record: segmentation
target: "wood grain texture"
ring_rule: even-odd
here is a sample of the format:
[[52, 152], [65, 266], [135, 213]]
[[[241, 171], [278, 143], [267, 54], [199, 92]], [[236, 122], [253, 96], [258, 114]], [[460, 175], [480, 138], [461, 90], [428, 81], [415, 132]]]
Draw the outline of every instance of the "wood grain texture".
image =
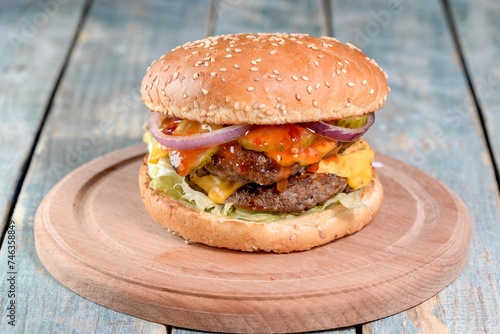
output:
[[[80, 34], [37, 147], [14, 213], [17, 229], [19, 271], [17, 286], [17, 313], [18, 325], [14, 329], [6, 323], [7, 318], [2, 317], [0, 332], [55, 333], [121, 332], [166, 333], [165, 326], [147, 322], [101, 307], [79, 296], [62, 286], [48, 274], [36, 255], [33, 234], [33, 221], [36, 209], [44, 195], [66, 174], [80, 165], [97, 156], [117, 148], [140, 142], [148, 111], [143, 106], [139, 96], [140, 82], [150, 62], [184, 41], [203, 37], [204, 22], [209, 1], [191, 1], [188, 11], [182, 2], [146, 1], [137, 2], [94, 1], [89, 15]], [[43, 88], [50, 78], [27, 82], [34, 90]], [[35, 103], [34, 94], [27, 90], [26, 103]], [[48, 62], [35, 64], [40, 68], [54, 66]], [[27, 55], [23, 61], [17, 60], [21, 66], [29, 66]], [[5, 251], [0, 256], [1, 264], [7, 263]], [[5, 283], [6, 273], [2, 264], [1, 280]], [[10, 107], [18, 113], [22, 112], [22, 106]], [[1, 294], [0, 299], [4, 302], [7, 294]], [[36, 68], [32, 74], [42, 69]]]
[[[0, 162], [0, 174], [2, 178], [0, 185], [0, 230], [3, 231], [16, 186], [23, 171], [23, 166], [30, 153], [32, 143], [38, 130], [46, 108], [72, 42], [84, 5], [85, 1], [72, 1], [65, 4], [46, 8], [35, 1], [26, 2], [21, 5], [16, 1], [1, 1], [0, 7], [0, 55], [0, 139], [0, 148], [2, 155]], [[41, 80], [44, 84], [40, 85]]]
[[373, 222], [357, 233], [309, 251], [286, 254], [240, 252], [197, 244], [186, 244], [183, 238], [171, 234], [150, 217], [138, 192], [138, 172], [146, 152], [144, 144], [112, 152], [96, 159], [76, 170], [58, 183], [44, 199], [36, 214], [35, 223], [36, 250], [45, 267], [57, 280], [80, 295], [112, 309], [156, 322], [211, 331], [247, 333], [275, 332], [279, 333], [300, 332], [347, 326], [385, 317], [420, 303], [435, 294], [455, 279], [467, 262], [471, 235], [470, 217], [463, 203], [449, 189], [429, 176], [399, 161], [379, 154], [378, 161], [384, 165], [377, 171], [384, 186], [385, 201], [382, 208]]
[[471, 213], [474, 229], [470, 260], [466, 269], [457, 280], [434, 298], [410, 311], [366, 325], [362, 330], [374, 333], [401, 332], [411, 333], [432, 332], [431, 328], [440, 328], [449, 333], [473, 333], [494, 332], [500, 328], [499, 303], [499, 260], [500, 246], [497, 241], [499, 237], [500, 203], [491, 162], [483, 140], [483, 135], [465, 78], [440, 2], [436, 1], [397, 1], [393, 2], [379, 1], [360, 4], [346, 1], [334, 2], [332, 12], [335, 31], [339, 39], [357, 44], [369, 56], [375, 59], [389, 73], [389, 84], [392, 89], [385, 108], [377, 113], [377, 121], [367, 134], [366, 138], [375, 149], [398, 158], [426, 171], [446, 184], [462, 198]]
[[500, 166], [500, 97], [498, 93], [500, 89], [500, 40], [498, 36], [500, 29], [500, 3], [496, 1], [482, 1], [454, 0], [449, 2], [453, 22], [458, 34], [458, 38], [475, 94], [484, 117], [487, 133], [496, 163]]

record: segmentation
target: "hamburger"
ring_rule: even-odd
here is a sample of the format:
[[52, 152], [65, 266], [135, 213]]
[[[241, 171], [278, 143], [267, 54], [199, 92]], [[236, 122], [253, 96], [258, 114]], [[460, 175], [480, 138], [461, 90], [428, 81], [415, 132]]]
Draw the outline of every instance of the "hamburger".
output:
[[210, 37], [179, 46], [152, 63], [143, 80], [141, 90], [142, 100], [151, 111], [148, 120], [148, 130], [144, 136], [148, 151], [140, 171], [139, 184], [145, 206], [155, 221], [188, 240], [207, 245], [245, 251], [272, 251], [280, 253], [306, 250], [360, 230], [374, 219], [382, 203], [383, 190], [372, 164], [374, 154], [369, 145], [361, 137], [374, 122], [374, 111], [383, 107], [388, 93], [387, 76], [373, 59], [366, 56], [352, 44], [343, 44], [331, 37], [313, 37], [303, 34], [234, 34]]

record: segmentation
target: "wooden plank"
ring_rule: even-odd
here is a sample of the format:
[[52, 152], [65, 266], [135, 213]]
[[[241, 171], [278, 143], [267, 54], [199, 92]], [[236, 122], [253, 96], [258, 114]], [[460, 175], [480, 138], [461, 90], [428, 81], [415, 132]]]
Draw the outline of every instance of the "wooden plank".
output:
[[[482, 0], [478, 1], [457, 0], [449, 2], [449, 6], [460, 44], [473, 88], [484, 118], [487, 132], [497, 167], [497, 174], [500, 163], [500, 97], [498, 93], [500, 89], [500, 41], [497, 35], [500, 30], [500, 2]], [[500, 180], [499, 173], [496, 180]]]
[[220, 1], [217, 7], [217, 12], [215, 28], [215, 34], [244, 33], [270, 32], [305, 33], [316, 36], [324, 35], [327, 31], [322, 10], [322, 2], [318, 0], [299, 1], [297, 0], [291, 1], [285, 0], [271, 1], [260, 0], [256, 1]]
[[46, 108], [72, 42], [85, 2], [81, 0], [60, 5], [54, 1], [52, 5], [47, 6], [35, 1], [20, 4], [16, 1], [1, 1], [0, 6], [0, 59], [0, 136], [0, 173], [2, 177], [0, 184], [0, 230], [3, 231], [17, 183], [23, 173], [23, 165], [30, 154], [32, 143], [38, 130]]
[[[203, 37], [203, 30], [209, 1], [190, 1], [188, 9], [183, 2], [174, 1], [167, 3], [163, 1], [119, 2], [100, 0], [93, 3], [87, 20], [80, 35], [43, 131], [14, 212], [17, 246], [17, 323], [15, 328], [8, 325], [4, 316], [0, 325], [0, 332], [5, 333], [13, 331], [53, 333], [81, 332], [116, 333], [166, 333], [165, 326], [140, 320], [99, 306], [79, 296], [62, 286], [46, 271], [36, 255], [33, 238], [33, 221], [35, 212], [42, 198], [60, 178], [76, 167], [99, 155], [117, 148], [140, 142], [148, 111], [140, 101], [139, 86], [146, 69], [152, 60], [184, 41]], [[44, 85], [43, 79], [32, 83], [34, 89]], [[0, 255], [0, 263], [7, 264], [6, 251]], [[2, 306], [7, 302], [7, 294], [1, 294]], [[27, 103], [37, 103], [30, 99], [31, 95], [24, 94]], [[5, 282], [7, 273], [3, 270], [0, 279]], [[48, 66], [41, 63], [36, 66]]]
[[440, 2], [436, 1], [408, 1], [355, 3], [344, 1], [334, 2], [332, 11], [334, 26], [338, 38], [358, 44], [368, 56], [373, 57], [389, 73], [389, 83], [392, 89], [385, 108], [377, 113], [377, 121], [366, 137], [375, 149], [408, 162], [434, 176], [446, 184], [462, 198], [471, 213], [474, 229], [469, 263], [458, 279], [435, 297], [415, 308], [391, 317], [365, 325], [362, 330], [373, 333], [402, 332], [408, 333], [427, 332], [443, 332], [470, 333], [491, 332], [500, 327], [500, 318], [498, 308], [500, 291], [498, 287], [500, 246], [497, 241], [500, 202], [492, 166], [474, 105], [470, 103], [471, 96]]

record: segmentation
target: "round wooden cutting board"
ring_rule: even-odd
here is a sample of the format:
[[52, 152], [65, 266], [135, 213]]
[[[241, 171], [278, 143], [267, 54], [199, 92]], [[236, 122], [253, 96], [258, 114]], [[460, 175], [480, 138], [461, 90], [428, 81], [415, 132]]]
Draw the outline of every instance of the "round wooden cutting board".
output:
[[463, 203], [452, 191], [435, 179], [407, 164], [380, 154], [376, 154], [376, 161], [383, 165], [377, 168], [385, 193], [383, 205], [376, 219], [361, 231], [310, 251], [282, 254], [258, 252], [250, 253], [214, 248], [198, 244], [188, 244], [180, 237], [172, 234], [152, 220], [144, 207], [138, 186], [138, 174], [145, 151], [145, 145], [137, 145], [102, 156], [77, 169], [58, 183], [45, 198], [38, 209], [35, 221], [36, 248], [40, 259], [51, 274], [60, 282], [83, 297], [114, 310], [152, 321], [182, 327], [210, 331], [235, 332], [301, 332], [341, 327], [370, 321], [397, 313], [423, 302], [444, 288], [456, 278], [467, 262], [472, 231], [469, 214]]

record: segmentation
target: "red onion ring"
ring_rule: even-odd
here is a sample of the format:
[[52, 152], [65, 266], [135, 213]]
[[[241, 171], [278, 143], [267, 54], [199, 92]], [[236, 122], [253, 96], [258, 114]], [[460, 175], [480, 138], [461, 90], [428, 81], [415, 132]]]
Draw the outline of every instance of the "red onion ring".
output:
[[148, 127], [154, 138], [162, 145], [170, 149], [183, 150], [193, 150], [217, 145], [229, 142], [235, 140], [247, 132], [251, 127], [251, 125], [236, 125], [225, 127], [221, 129], [205, 133], [186, 136], [176, 136], [164, 134], [160, 129], [161, 123], [165, 115], [152, 111], [148, 118]]
[[373, 112], [368, 114], [367, 123], [362, 127], [354, 129], [346, 128], [338, 126], [331, 125], [323, 122], [317, 122], [301, 123], [300, 125], [308, 128], [318, 134], [329, 138], [341, 141], [354, 141], [360, 138], [373, 124], [375, 120], [375, 116]]

